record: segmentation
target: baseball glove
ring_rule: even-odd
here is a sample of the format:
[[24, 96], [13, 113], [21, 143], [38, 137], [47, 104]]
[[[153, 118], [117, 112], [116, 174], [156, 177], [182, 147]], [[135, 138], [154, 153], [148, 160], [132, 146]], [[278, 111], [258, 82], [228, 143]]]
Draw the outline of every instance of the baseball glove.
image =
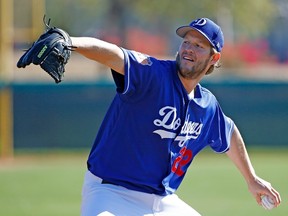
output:
[[19, 60], [17, 64], [17, 68], [24, 68], [32, 63], [36, 65], [40, 65], [40, 67], [50, 75], [55, 81], [57, 83], [61, 82], [64, 75], [65, 69], [65, 65], [68, 61], [71, 55], [71, 52], [73, 49], [72, 43], [69, 35], [63, 30], [59, 28], [49, 26], [50, 22], [50, 18], [46, 24], [45, 22], [45, 15], [43, 20], [46, 27], [46, 31], [42, 34], [22, 56]]

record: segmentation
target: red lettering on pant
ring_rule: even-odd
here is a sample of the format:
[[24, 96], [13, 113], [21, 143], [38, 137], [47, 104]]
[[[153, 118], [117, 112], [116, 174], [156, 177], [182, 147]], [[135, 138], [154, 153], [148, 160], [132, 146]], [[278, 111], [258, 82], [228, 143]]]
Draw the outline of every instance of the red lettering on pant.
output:
[[191, 161], [193, 155], [191, 150], [187, 149], [187, 147], [183, 147], [180, 151], [180, 155], [174, 160], [172, 167], [172, 173], [173, 171], [176, 175], [181, 176], [184, 174], [183, 167]]

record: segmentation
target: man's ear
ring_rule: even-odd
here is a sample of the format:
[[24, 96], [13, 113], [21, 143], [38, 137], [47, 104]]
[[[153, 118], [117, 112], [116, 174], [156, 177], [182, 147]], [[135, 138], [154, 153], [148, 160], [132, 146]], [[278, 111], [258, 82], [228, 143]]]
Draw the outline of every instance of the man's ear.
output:
[[214, 53], [212, 56], [211, 62], [212, 64], [216, 64], [220, 59], [221, 57], [221, 53], [217, 52], [218, 53]]

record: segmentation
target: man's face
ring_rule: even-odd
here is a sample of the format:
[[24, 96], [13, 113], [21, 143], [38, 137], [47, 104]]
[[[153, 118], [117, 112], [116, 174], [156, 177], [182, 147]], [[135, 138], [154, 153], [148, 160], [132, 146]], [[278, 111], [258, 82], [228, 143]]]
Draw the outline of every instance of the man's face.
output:
[[178, 53], [176, 59], [179, 70], [179, 74], [184, 78], [189, 79], [194, 79], [200, 76], [204, 76], [207, 71], [213, 63], [212, 64], [211, 57], [211, 46], [209, 42], [202, 34], [195, 30], [190, 30], [185, 36], [179, 48]]

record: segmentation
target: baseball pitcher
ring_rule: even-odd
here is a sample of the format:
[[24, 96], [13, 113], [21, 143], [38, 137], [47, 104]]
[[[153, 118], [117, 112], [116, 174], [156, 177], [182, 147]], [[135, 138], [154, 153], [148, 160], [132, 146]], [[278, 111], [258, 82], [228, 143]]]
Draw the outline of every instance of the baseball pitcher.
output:
[[[214, 68], [218, 67], [224, 42], [224, 37], [220, 27], [214, 22], [207, 18], [200, 18], [192, 21], [189, 25], [180, 26], [176, 31], [182, 40], [175, 60], [162, 60], [94, 38], [88, 37], [70, 37], [60, 32], [51, 31], [61, 37], [61, 47], [69, 56], [72, 49], [90, 59], [103, 64], [110, 68], [116, 87], [116, 93], [98, 132], [87, 162], [87, 171], [84, 182], [82, 194], [82, 205], [81, 212], [82, 216], [108, 215], [127, 216], [156, 216], [200, 216], [198, 212], [183, 201], [175, 194], [195, 156], [205, 148], [209, 147], [217, 153], [226, 153], [239, 170], [246, 181], [250, 191], [258, 203], [262, 204], [261, 197], [268, 196], [275, 207], [279, 205], [281, 200], [279, 193], [269, 183], [257, 176], [250, 161], [242, 138], [233, 120], [224, 114], [216, 98], [210, 91], [199, 84], [204, 76], [213, 72]], [[38, 55], [45, 63], [46, 48], [43, 52], [44, 43], [40, 43], [42, 48], [30, 53], [39, 63]], [[18, 66], [22, 68], [32, 62], [28, 52], [28, 58], [21, 58]], [[60, 60], [62, 55], [55, 49], [51, 49]], [[140, 42], [145, 44], [145, 39], [139, 37]], [[62, 80], [58, 77], [57, 82]], [[41, 56], [38, 51], [42, 52]]]

